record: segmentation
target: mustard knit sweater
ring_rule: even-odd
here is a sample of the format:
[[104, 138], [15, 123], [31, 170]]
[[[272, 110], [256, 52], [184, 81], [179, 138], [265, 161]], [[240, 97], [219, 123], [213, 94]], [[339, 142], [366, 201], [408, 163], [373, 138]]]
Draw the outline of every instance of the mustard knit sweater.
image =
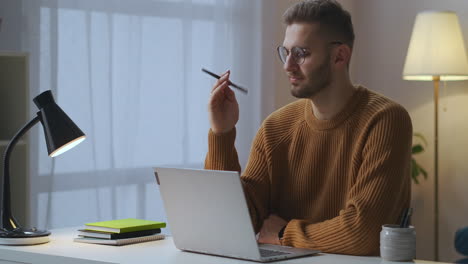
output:
[[[296, 247], [318, 249], [324, 252], [357, 255], [379, 255], [379, 235], [382, 225], [396, 223], [404, 209], [409, 206], [411, 190], [410, 179], [410, 169], [412, 134], [412, 124], [407, 111], [401, 106], [382, 96], [363, 87], [358, 88], [343, 110], [330, 120], [319, 120], [315, 118], [310, 100], [302, 99], [288, 105], [272, 113], [262, 124], [253, 142], [247, 166], [241, 177], [255, 230], [259, 231], [264, 220], [271, 214], [276, 214], [288, 221], [281, 244]], [[234, 144], [236, 133], [235, 129], [230, 132], [219, 135], [209, 132], [209, 148], [205, 163], [205, 169], [240, 171], [237, 153]]]

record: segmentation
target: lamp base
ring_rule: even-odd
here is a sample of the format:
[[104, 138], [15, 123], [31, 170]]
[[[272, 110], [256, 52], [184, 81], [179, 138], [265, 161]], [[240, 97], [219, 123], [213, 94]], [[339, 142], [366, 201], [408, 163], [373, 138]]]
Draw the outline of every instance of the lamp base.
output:
[[46, 230], [39, 230], [35, 228], [29, 229], [20, 227], [13, 230], [8, 230], [0, 228], [0, 245], [10, 245], [14, 246], [29, 245], [33, 245], [46, 243], [50, 241], [49, 236], [51, 233]]

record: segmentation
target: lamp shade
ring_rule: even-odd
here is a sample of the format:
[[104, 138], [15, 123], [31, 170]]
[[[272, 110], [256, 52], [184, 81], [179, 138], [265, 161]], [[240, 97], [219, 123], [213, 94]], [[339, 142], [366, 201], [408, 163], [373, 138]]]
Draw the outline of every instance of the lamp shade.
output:
[[456, 13], [448, 11], [427, 11], [417, 14], [411, 37], [403, 72], [403, 79], [409, 80], [432, 81], [434, 76], [439, 76], [441, 81], [462, 80], [468, 80], [468, 62], [462, 33]]
[[79, 144], [85, 139], [85, 135], [78, 127], [56, 103], [50, 90], [48, 90], [35, 97], [33, 100], [36, 105], [39, 109], [38, 115], [43, 126], [49, 156], [54, 157], [59, 155]]

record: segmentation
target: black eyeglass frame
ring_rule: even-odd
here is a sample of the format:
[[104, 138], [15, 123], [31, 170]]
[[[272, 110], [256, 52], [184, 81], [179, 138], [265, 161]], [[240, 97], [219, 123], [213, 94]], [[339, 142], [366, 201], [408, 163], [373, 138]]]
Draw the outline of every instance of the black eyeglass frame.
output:
[[[283, 46], [281, 45], [277, 47], [277, 51], [280, 61], [284, 64], [286, 63], [287, 59], [287, 57], [291, 54], [295, 54], [294, 50], [297, 54], [302, 54], [298, 56], [296, 55], [294, 57], [294, 63], [298, 65], [300, 65], [304, 63], [305, 59], [310, 53], [308, 49], [307, 48], [293, 47], [292, 46], [291, 51], [290, 51]], [[326, 44], [331, 45], [340, 45], [344, 44], [344, 42], [338, 41], [333, 41]], [[285, 50], [287, 52], [285, 58], [283, 59], [281, 54], [282, 54], [281, 50]]]

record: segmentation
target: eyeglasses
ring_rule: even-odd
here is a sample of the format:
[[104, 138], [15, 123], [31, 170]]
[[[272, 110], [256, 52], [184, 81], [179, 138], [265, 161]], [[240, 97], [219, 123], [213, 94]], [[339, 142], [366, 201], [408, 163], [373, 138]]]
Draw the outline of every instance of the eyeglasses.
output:
[[[292, 58], [292, 62], [295, 64], [300, 65], [304, 62], [306, 57], [310, 55], [310, 52], [305, 48], [295, 47], [291, 48], [291, 52], [286, 48], [283, 46], [279, 46], [277, 49], [278, 54], [281, 61], [285, 64], [287, 60], [287, 57], [291, 54]], [[327, 44], [332, 45], [340, 45], [344, 43], [342, 42], [338, 41], [334, 41]]]

